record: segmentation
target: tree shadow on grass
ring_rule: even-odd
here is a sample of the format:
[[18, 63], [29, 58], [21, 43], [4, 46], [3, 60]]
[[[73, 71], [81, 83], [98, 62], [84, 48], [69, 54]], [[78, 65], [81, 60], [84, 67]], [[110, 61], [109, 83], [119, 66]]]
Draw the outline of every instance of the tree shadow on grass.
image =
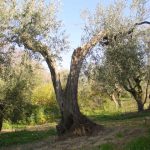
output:
[[150, 116], [150, 110], [146, 110], [142, 112], [135, 112], [123, 113], [119, 113], [109, 114], [109, 115], [102, 113], [104, 114], [95, 115], [91, 115], [89, 116], [92, 120], [97, 121], [113, 121], [117, 120], [115, 121], [120, 120], [120, 121], [123, 120], [132, 119], [136, 118], [140, 118], [148, 116]]
[[25, 131], [27, 130], [21, 131], [9, 132], [5, 133], [1, 133], [0, 136], [0, 147], [12, 145], [15, 145], [22, 144], [34, 141], [39, 140], [46, 138], [50, 136], [52, 136], [56, 135], [56, 131], [55, 128], [49, 128], [48, 130], [34, 131]]

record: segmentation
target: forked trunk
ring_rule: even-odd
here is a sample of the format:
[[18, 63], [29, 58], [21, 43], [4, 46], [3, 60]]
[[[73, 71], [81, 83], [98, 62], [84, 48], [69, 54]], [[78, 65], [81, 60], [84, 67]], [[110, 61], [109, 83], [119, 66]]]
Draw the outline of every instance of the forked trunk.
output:
[[84, 135], [92, 133], [98, 128], [95, 127], [100, 127], [91, 121], [80, 112], [77, 99], [78, 89], [78, 83], [79, 75], [82, 63], [82, 61], [78, 55], [78, 53], [80, 49], [78, 49], [73, 53], [72, 58], [72, 60], [70, 68], [70, 73], [69, 73], [65, 89], [62, 89], [59, 72], [57, 73], [55, 64], [54, 63], [49, 56], [48, 53], [44, 52], [42, 54], [44, 57], [47, 63], [50, 70], [53, 84], [56, 96], [56, 99], [58, 103], [60, 110], [61, 114], [61, 118], [60, 122], [56, 127], [59, 136], [60, 135], [67, 134], [80, 135]]
[[141, 80], [138, 78], [134, 78], [134, 82], [135, 86], [133, 86], [131, 81], [129, 80], [131, 79], [128, 79], [128, 83], [129, 87], [128, 88], [125, 84], [124, 87], [129, 93], [130, 91], [130, 93], [134, 98], [137, 104], [138, 112], [142, 112], [144, 109], [144, 105], [146, 102], [146, 97], [144, 101], [143, 99], [143, 92], [141, 84]]
[[72, 55], [71, 63], [70, 67], [70, 71], [65, 89], [62, 89], [59, 74], [57, 71], [56, 63], [51, 54], [51, 50], [46, 46], [39, 42], [38, 42], [32, 38], [32, 36], [27, 33], [23, 33], [21, 36], [21, 40], [23, 41], [24, 45], [26, 48], [31, 50], [34, 52], [39, 52], [45, 59], [48, 65], [50, 71], [54, 89], [55, 90], [56, 98], [57, 101], [61, 112], [61, 120], [58, 126], [57, 127], [58, 134], [61, 135], [67, 133], [72, 133], [76, 135], [83, 135], [91, 133], [99, 126], [94, 123], [91, 121], [80, 112], [77, 100], [78, 84], [78, 80], [83, 61], [85, 58], [87, 54], [97, 43], [101, 41], [106, 34], [106, 33], [102, 31], [96, 36], [92, 37], [90, 41], [82, 46], [75, 49]]
[[68, 76], [66, 87], [63, 93], [63, 100], [61, 106], [61, 113], [62, 117], [60, 122], [57, 126], [57, 131], [59, 135], [68, 134], [81, 136], [82, 135], [92, 134], [94, 131], [99, 129], [101, 127], [91, 121], [85, 116], [80, 112], [77, 99], [78, 90], [78, 86], [79, 70], [80, 67], [76, 65], [77, 64], [73, 61], [70, 69], [70, 73]]

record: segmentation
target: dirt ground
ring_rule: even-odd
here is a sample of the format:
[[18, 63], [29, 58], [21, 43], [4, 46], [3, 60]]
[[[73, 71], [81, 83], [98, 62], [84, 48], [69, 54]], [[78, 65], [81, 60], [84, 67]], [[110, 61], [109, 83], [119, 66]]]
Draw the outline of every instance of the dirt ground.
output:
[[97, 135], [93, 136], [84, 136], [76, 138], [72, 138], [62, 139], [61, 140], [56, 136], [52, 136], [48, 138], [41, 141], [38, 141], [27, 144], [22, 145], [12, 146], [6, 148], [2, 148], [2, 150], [91, 150], [96, 147], [102, 144], [110, 142], [116, 144], [118, 150], [126, 143], [132, 139], [136, 137], [137, 137], [148, 134], [147, 133], [147, 128], [148, 127], [144, 126], [144, 121], [142, 120], [132, 120], [132, 121], [104, 123], [105, 127], [105, 129], [104, 130], [99, 132]]

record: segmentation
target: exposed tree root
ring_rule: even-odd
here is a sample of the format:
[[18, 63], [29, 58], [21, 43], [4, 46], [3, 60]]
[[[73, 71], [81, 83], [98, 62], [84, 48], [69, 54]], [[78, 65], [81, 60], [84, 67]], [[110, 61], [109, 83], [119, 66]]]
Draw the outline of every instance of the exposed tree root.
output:
[[67, 123], [65, 123], [61, 121], [57, 126], [56, 128], [59, 136], [80, 136], [93, 135], [98, 133], [99, 131], [104, 129], [105, 128], [101, 125], [99, 125], [93, 122], [85, 116], [83, 115], [81, 115], [80, 118], [74, 119], [72, 119], [68, 118], [71, 120], [68, 120], [70, 124], [68, 125], [70, 126], [65, 126], [69, 124]]

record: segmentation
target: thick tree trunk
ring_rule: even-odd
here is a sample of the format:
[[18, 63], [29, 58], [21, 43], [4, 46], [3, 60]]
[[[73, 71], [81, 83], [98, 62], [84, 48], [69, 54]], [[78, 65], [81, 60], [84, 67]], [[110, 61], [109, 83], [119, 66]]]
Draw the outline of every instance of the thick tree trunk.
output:
[[137, 102], [138, 112], [140, 112], [144, 111], [144, 105], [140, 99], [137, 99], [136, 102]]
[[135, 92], [132, 93], [132, 94], [135, 99], [137, 104], [138, 112], [140, 112], [144, 111], [144, 104], [142, 100], [142, 93], [140, 92], [141, 93]]
[[66, 133], [74, 135], [79, 135], [77, 136], [91, 134], [95, 131], [101, 128], [103, 128], [95, 123], [94, 123], [81, 113], [79, 109], [77, 97], [78, 91], [78, 81], [81, 65], [81, 63], [80, 62], [76, 63], [77, 59], [73, 58], [77, 55], [73, 55], [70, 71], [67, 82], [66, 87], [64, 91], [64, 95], [63, 96], [64, 98], [61, 109], [62, 118], [60, 122], [57, 126], [57, 131], [59, 135], [62, 135]]
[[33, 39], [31, 35], [27, 33], [22, 33], [21, 38], [21, 40], [26, 48], [31, 50], [34, 52], [39, 52], [45, 59], [48, 65], [50, 71], [54, 89], [55, 90], [56, 98], [57, 101], [61, 112], [61, 120], [57, 127], [58, 135], [62, 135], [66, 133], [72, 133], [76, 135], [83, 135], [91, 133], [99, 127], [101, 127], [91, 121], [80, 112], [77, 99], [78, 89], [78, 81], [80, 70], [82, 66], [83, 61], [85, 58], [87, 54], [97, 43], [101, 41], [106, 34], [106, 33], [102, 31], [98, 35], [93, 37], [88, 43], [83, 45], [82, 47], [77, 47], [79, 48], [75, 49], [72, 55], [71, 63], [70, 67], [70, 71], [65, 89], [62, 89], [62, 88], [59, 75], [57, 71], [56, 70], [57, 66], [56, 68], [55, 60], [51, 54], [51, 50], [47, 46], [42, 44], [42, 43], [37, 41]]
[[130, 93], [134, 98], [137, 104], [138, 112], [142, 112], [144, 109], [144, 105], [146, 101], [146, 100], [147, 99], [143, 100], [143, 92], [141, 84], [140, 86], [141, 80], [138, 78], [134, 78], [134, 85], [135, 83], [134, 87], [133, 84], [130, 80], [129, 78], [128, 81], [128, 86], [124, 85], [124, 87], [129, 93], [130, 91]]

